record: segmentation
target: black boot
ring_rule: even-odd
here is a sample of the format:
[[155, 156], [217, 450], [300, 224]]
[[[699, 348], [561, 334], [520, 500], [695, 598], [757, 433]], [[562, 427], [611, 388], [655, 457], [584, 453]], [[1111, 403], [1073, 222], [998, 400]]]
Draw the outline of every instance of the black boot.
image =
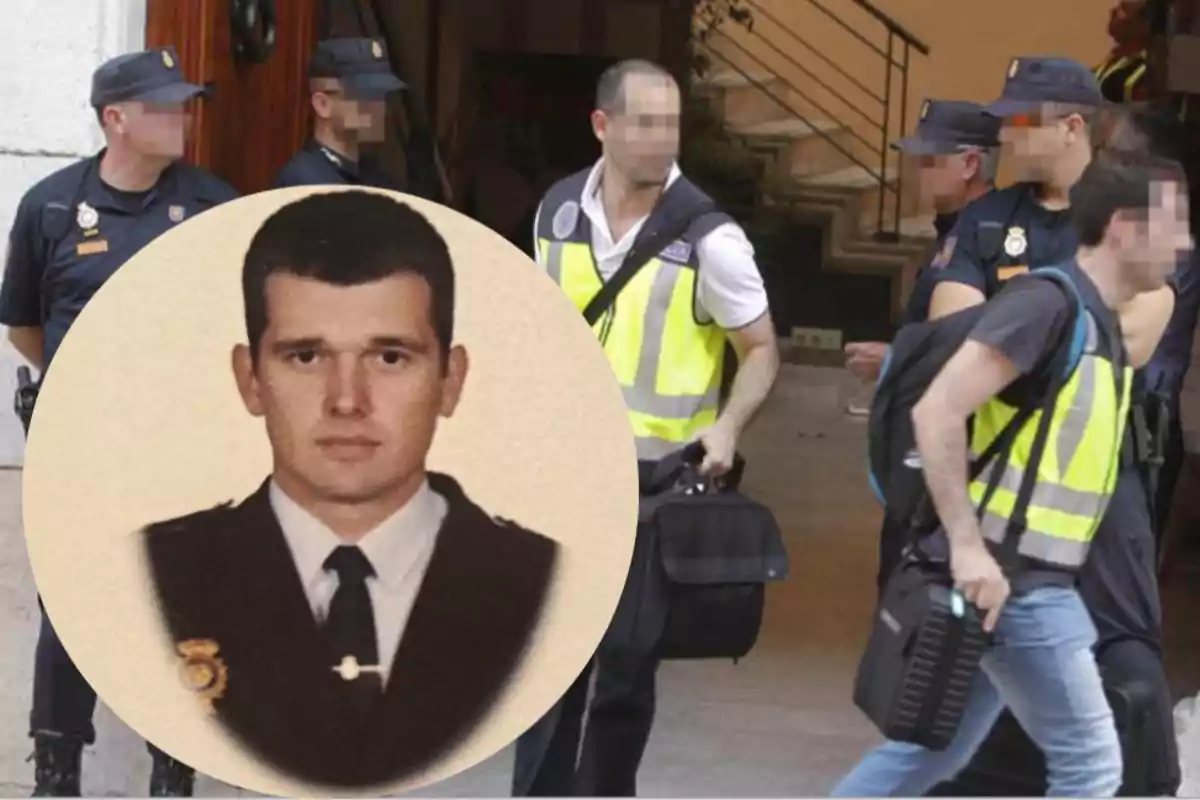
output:
[[149, 797], [189, 797], [193, 795], [195, 772], [191, 767], [171, 757], [157, 748], [151, 747], [152, 763], [149, 790]]
[[35, 751], [29, 760], [35, 761], [35, 785], [32, 797], [81, 797], [81, 763], [83, 746], [80, 742], [52, 735], [38, 735], [34, 737]]

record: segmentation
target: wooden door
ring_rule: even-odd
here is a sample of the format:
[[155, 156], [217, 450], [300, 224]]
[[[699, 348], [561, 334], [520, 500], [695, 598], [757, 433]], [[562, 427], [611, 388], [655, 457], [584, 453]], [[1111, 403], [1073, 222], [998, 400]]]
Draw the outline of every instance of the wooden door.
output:
[[274, 0], [277, 28], [275, 49], [263, 63], [246, 63], [233, 56], [230, 0], [147, 0], [146, 48], [171, 45], [178, 50], [182, 67], [189, 80], [212, 85], [215, 96], [198, 101], [186, 160], [215, 172], [244, 194], [268, 189], [275, 174], [303, 142], [308, 133], [310, 120], [306, 70], [321, 25], [319, 0]]

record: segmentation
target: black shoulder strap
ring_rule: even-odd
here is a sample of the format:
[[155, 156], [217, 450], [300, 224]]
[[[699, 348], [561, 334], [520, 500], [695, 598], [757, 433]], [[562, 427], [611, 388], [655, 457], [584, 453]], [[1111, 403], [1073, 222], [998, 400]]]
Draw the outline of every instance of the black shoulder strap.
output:
[[[1071, 343], [1080, 314], [1086, 314], [1074, 292], [1062, 281], [1048, 276], [1042, 279], [1053, 281], [1069, 298], [1071, 312], [1055, 341], [1054, 355], [1050, 364], [1050, 377], [1041, 407], [1030, 404], [1020, 407], [979, 456], [968, 463], [968, 484], [975, 481], [991, 463], [995, 466], [976, 511], [980, 519], [987, 508], [998, 486], [1017, 436], [1026, 423], [1038, 411], [1042, 412], [1030, 459], [1031, 468], [1025, 470], [1025, 478], [1018, 494], [1016, 512], [1022, 516], [1036, 483], [1037, 471], [1035, 465], [1039, 462], [1044, 450], [1055, 403], [1071, 374], [1067, 367], [1072, 362]], [[929, 530], [928, 525], [937, 519], [927, 491], [908, 532], [907, 543], [913, 543]]]
[[609, 278], [583, 311], [583, 315], [590, 327], [607, 311], [623, 288], [642, 267], [673, 241], [681, 237], [699, 216], [717, 210], [714, 201], [687, 183], [685, 179], [678, 179], [660, 198], [659, 205], [672, 209], [656, 219], [653, 212], [617, 271]]

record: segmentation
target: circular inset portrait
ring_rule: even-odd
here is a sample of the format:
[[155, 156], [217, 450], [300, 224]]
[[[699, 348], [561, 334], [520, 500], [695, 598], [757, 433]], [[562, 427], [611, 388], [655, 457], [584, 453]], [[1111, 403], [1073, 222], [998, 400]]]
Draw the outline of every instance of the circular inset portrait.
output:
[[585, 667], [614, 613], [630, 563], [637, 521], [638, 485], [634, 438], [622, 394], [595, 335], [565, 294], [516, 247], [452, 209], [402, 194], [357, 188], [310, 187], [262, 192], [206, 211], [150, 244], [106, 283], [80, 315], [44, 377], [30, 432], [24, 475], [24, 516], [29, 555], [44, 606], [70, 656], [107, 705], [142, 736], [198, 772], [267, 795], [409, 791], [467, 769], [507, 746], [548, 711]]

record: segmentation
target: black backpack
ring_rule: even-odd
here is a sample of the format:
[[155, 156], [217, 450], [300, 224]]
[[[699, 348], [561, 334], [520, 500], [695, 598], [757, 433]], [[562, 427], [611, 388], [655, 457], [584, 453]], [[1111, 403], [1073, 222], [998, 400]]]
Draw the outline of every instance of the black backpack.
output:
[[[882, 366], [868, 417], [868, 445], [869, 479], [872, 489], [883, 506], [885, 515], [911, 531], [932, 522], [929, 497], [916, 448], [911, 416], [913, 408], [949, 359], [961, 346], [982, 315], [986, 304], [979, 304], [939, 319], [904, 326], [898, 333]], [[1059, 269], [1049, 267], [1032, 270], [1025, 279], [1037, 276], [1051, 280], [1070, 296], [1074, 310], [1072, 324], [1064, 326], [1059, 347], [1069, 343], [1060, 380], [1065, 383], [1080, 361], [1087, 338], [1087, 314], [1083, 301], [1070, 277]], [[969, 479], [974, 480], [986, 465], [998, 456], [1007, 456], [1007, 450], [1020, 428], [1038, 408], [1026, 408], [1016, 414], [986, 450], [970, 466]]]

